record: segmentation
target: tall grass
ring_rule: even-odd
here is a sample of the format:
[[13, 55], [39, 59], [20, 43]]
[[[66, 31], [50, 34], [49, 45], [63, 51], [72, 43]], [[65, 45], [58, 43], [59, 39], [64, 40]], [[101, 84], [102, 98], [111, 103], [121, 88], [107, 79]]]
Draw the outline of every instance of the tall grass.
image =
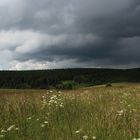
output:
[[137, 140], [140, 136], [140, 92], [139, 94], [140, 89], [136, 87], [116, 88], [110, 87], [112, 88], [106, 88], [88, 89], [77, 90], [62, 92], [52, 91], [40, 94], [33, 95], [29, 93], [24, 95], [17, 94], [13, 95], [2, 95], [0, 98], [0, 139], [5, 140], [80, 140], [84, 139], [93, 140], [93, 139], [100, 140]]

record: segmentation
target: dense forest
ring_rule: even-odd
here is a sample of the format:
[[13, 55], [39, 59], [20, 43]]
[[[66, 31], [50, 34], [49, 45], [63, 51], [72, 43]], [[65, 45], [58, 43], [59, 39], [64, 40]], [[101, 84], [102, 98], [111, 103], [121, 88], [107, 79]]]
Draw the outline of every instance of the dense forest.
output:
[[80, 68], [78, 69], [61, 69], [47, 70], [43, 70], [23, 71], [0, 71], [0, 88], [35, 88], [42, 89], [59, 88], [63, 89], [68, 88], [72, 88], [76, 86], [83, 85], [89, 85], [87, 86], [94, 85], [105, 84], [115, 82], [140, 82], [140, 69], [127, 69], [123, 70], [119, 69], [106, 69], [86, 68]]

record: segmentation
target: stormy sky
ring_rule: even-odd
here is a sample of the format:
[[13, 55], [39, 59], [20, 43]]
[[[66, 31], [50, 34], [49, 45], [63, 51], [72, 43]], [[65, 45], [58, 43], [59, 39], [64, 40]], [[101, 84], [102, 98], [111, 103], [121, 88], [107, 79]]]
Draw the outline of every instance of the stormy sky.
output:
[[40, 69], [65, 68], [88, 67], [94, 67], [125, 68], [140, 67], [140, 0], [0, 0], [0, 70], [17, 70]]

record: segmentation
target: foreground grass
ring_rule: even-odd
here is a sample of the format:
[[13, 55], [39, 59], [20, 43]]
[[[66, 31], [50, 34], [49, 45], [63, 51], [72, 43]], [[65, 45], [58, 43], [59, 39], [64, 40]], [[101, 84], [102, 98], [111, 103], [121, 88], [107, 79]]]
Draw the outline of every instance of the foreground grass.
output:
[[103, 87], [80, 89], [81, 90], [65, 91], [62, 92], [58, 91], [43, 91], [38, 94], [35, 91], [30, 94], [26, 92], [20, 95], [21, 94], [17, 93], [21, 91], [13, 92], [12, 90], [12, 96], [8, 91], [8, 94], [1, 94], [0, 101], [0, 139], [5, 140], [80, 140], [84, 139], [93, 140], [93, 139], [100, 140], [137, 140], [140, 136], [140, 88], [138, 85], [134, 86], [135, 85], [123, 86], [118, 85], [110, 88]]

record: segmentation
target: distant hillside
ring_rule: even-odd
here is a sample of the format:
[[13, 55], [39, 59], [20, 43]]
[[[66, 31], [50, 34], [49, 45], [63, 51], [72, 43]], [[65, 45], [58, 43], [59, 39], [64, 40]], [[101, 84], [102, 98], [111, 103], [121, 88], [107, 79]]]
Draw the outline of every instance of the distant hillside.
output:
[[93, 85], [104, 84], [114, 82], [140, 82], [140, 69], [129, 69], [125, 70], [117, 69], [105, 69], [87, 68], [80, 68], [76, 69], [65, 69], [47, 70], [43, 70], [23, 71], [0, 71], [0, 88], [37, 88], [48, 89], [53, 87], [54, 88], [63, 88], [63, 85], [66, 83], [70, 83], [70, 82], [74, 83], [78, 85], [86, 84], [89, 85]]

